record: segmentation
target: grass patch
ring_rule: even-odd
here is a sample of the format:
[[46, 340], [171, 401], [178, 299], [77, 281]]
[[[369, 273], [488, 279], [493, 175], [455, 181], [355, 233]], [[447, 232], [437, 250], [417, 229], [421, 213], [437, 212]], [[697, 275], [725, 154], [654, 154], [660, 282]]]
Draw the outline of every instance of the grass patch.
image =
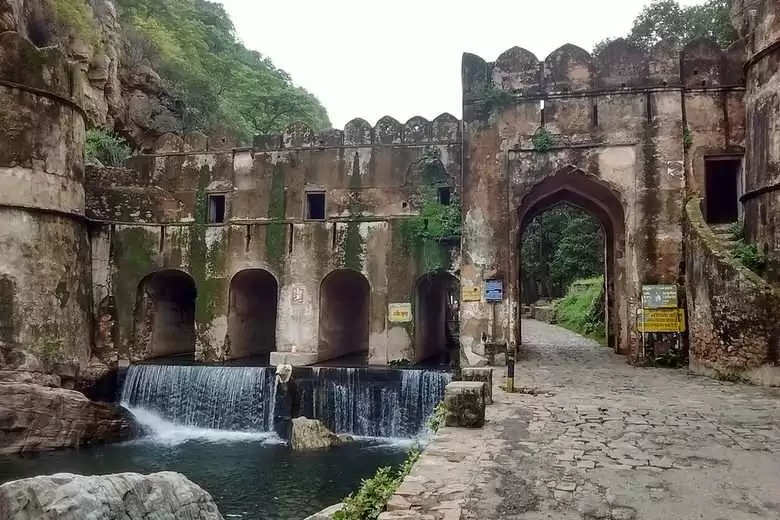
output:
[[556, 324], [597, 341], [602, 345], [606, 344], [604, 317], [604, 280], [602, 276], [592, 278], [577, 280], [571, 284], [565, 297], [556, 301], [554, 305]]

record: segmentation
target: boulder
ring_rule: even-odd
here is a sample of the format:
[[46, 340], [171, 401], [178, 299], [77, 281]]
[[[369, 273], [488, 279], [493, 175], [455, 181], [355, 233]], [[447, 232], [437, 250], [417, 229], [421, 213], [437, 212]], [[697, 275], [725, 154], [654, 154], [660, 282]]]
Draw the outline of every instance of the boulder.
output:
[[292, 449], [297, 451], [308, 450], [325, 449], [351, 441], [352, 437], [345, 435], [339, 436], [331, 431], [320, 421], [316, 419], [309, 419], [305, 417], [297, 417], [292, 420], [292, 425], [290, 437], [290, 445]]
[[62, 520], [78, 520], [82, 519], [99, 520], [153, 518], [157, 520], [223, 520], [210, 494], [179, 473], [171, 472], [160, 472], [148, 475], [125, 473], [97, 476], [83, 476], [65, 473], [30, 478], [9, 482], [0, 486], [0, 518], [7, 520], [53, 519]]
[[71, 390], [24, 383], [0, 383], [0, 454], [6, 454], [50, 450], [67, 447], [76, 447], [95, 442], [107, 442], [124, 440], [132, 437], [136, 431], [130, 413], [115, 405], [93, 402], [81, 393]]
[[493, 403], [492, 396], [492, 387], [493, 381], [492, 376], [493, 370], [488, 367], [481, 367], [477, 368], [471, 367], [461, 369], [461, 379], [464, 381], [470, 381], [485, 382], [485, 401], [488, 405]]
[[444, 400], [446, 409], [445, 426], [478, 428], [484, 426], [485, 416], [485, 382], [457, 381], [450, 383], [446, 386]]
[[339, 503], [328, 507], [304, 519], [305, 520], [332, 520], [335, 513], [339, 511], [343, 508], [343, 503]]

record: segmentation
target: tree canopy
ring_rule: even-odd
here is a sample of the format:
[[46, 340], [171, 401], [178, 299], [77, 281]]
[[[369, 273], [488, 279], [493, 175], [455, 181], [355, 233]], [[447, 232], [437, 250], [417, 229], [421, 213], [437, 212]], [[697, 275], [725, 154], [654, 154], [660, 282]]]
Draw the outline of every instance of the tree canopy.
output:
[[[689, 42], [700, 37], [708, 37], [713, 39], [723, 48], [727, 47], [736, 40], [738, 36], [730, 21], [730, 0], [710, 0], [700, 5], [681, 6], [676, 0], [656, 0], [645, 6], [634, 20], [632, 28], [626, 39], [642, 48], [648, 49], [663, 39], [670, 41], [680, 48]], [[594, 54], [598, 52], [613, 39], [609, 38], [596, 44]]]
[[522, 238], [522, 272], [523, 302], [530, 303], [541, 297], [552, 298], [563, 296], [571, 283], [579, 278], [588, 278], [603, 273], [603, 239], [600, 223], [587, 212], [566, 204], [560, 204], [534, 217], [526, 228]]
[[246, 48], [236, 37], [234, 26], [221, 4], [204, 0], [117, 0], [126, 46], [126, 58], [131, 66], [146, 64], [154, 68], [166, 83], [171, 93], [177, 100], [185, 131], [198, 130], [206, 132], [218, 128], [234, 133], [241, 141], [248, 141], [253, 134], [277, 132], [293, 121], [304, 121], [316, 130], [331, 126], [326, 110], [311, 93], [294, 84], [286, 72], [274, 66], [271, 60], [257, 52]]

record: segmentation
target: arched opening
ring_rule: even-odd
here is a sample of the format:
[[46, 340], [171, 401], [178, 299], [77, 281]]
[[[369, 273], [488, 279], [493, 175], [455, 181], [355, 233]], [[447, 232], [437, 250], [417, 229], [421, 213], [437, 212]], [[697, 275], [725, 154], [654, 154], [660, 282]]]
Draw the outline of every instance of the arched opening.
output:
[[[603, 181], [578, 169], [570, 167], [538, 183], [524, 199], [518, 210], [519, 234], [519, 244], [523, 244], [523, 235], [535, 216], [563, 203], [567, 203], [588, 213], [598, 220], [603, 230], [604, 250], [604, 314], [607, 345], [619, 352], [627, 350], [628, 334], [623, 316], [627, 304], [624, 284], [626, 279], [622, 260], [624, 256], [625, 246], [625, 230], [624, 211], [618, 193]], [[515, 272], [520, 274], [518, 280], [523, 280], [521, 251], [515, 263]], [[523, 287], [519, 286], [520, 301], [523, 301]], [[521, 344], [521, 336], [517, 335], [516, 341]]]
[[525, 227], [521, 245], [521, 303], [523, 307], [523, 316], [545, 322], [551, 322], [601, 342], [606, 341], [605, 310], [605, 255], [603, 226], [598, 219], [585, 210], [567, 202], [561, 202], [537, 212]]
[[369, 347], [369, 328], [370, 286], [363, 274], [347, 269], [332, 271], [322, 282], [320, 290], [319, 341], [318, 351], [320, 360], [339, 358], [351, 354], [367, 352]]
[[424, 275], [418, 279], [415, 289], [415, 363], [426, 362], [438, 364], [450, 364], [451, 360], [457, 359], [458, 355], [453, 355], [453, 351], [457, 352], [459, 332], [459, 322], [458, 324], [460, 283], [456, 277], [446, 272], [436, 272]]
[[146, 357], [156, 357], [182, 355], [194, 355], [195, 347], [195, 302], [197, 293], [194, 281], [187, 273], [172, 269], [155, 272], [147, 276], [139, 284], [136, 305], [135, 340], [136, 348], [146, 353]]
[[277, 281], [271, 273], [262, 269], [247, 269], [237, 273], [231, 280], [228, 316], [228, 331], [231, 359], [261, 356], [266, 356], [275, 349], [278, 290]]

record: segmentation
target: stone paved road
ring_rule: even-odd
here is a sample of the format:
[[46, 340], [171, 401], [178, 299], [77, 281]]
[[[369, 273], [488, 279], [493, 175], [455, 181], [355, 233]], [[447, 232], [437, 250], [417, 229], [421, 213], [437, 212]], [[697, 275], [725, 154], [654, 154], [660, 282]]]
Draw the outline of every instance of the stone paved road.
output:
[[683, 370], [632, 367], [609, 350], [561, 328], [529, 320], [523, 320], [524, 358], [516, 368], [516, 384], [530, 393], [506, 394], [494, 388], [495, 404], [488, 408], [488, 422], [482, 430], [442, 428], [389, 505], [392, 511], [383, 518], [467, 520], [509, 519], [513, 520], [568, 519], [715, 520], [780, 519], [780, 390], [748, 386], [689, 375]]

